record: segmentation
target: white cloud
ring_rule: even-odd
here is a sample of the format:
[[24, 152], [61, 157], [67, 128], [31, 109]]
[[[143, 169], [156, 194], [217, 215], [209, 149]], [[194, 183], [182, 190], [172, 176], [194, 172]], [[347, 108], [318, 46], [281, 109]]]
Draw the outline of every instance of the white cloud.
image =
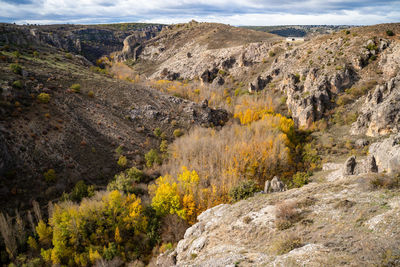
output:
[[[300, 24], [372, 24], [388, 22], [397, 22], [400, 18], [400, 1], [386, 1], [360, 0], [356, 1], [340, 0], [327, 0], [323, 1], [313, 0], [300, 1], [296, 0], [215, 0], [211, 2], [207, 0], [82, 0], [78, 1], [62, 0], [34, 0], [30, 3], [26, 4], [29, 0], [0, 0], [0, 20], [21, 23], [89, 23], [141, 21], [146, 22], [168, 23], [185, 22], [193, 18], [200, 21], [212, 21], [226, 23], [234, 25], [267, 25]], [[23, 1], [25, 4], [15, 4], [19, 1]]]

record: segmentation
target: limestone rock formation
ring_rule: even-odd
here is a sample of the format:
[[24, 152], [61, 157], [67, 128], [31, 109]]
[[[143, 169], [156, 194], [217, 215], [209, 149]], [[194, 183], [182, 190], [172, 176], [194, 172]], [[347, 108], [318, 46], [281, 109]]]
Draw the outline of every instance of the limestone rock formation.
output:
[[272, 180], [267, 180], [265, 183], [264, 191], [265, 193], [278, 192], [282, 192], [286, 190], [286, 186], [284, 184], [279, 178], [280, 177], [274, 176]]
[[361, 110], [361, 113], [358, 118], [357, 121], [352, 124], [351, 133], [356, 135], [359, 134], [365, 134], [369, 136], [375, 136], [384, 135], [392, 133], [398, 133], [400, 130], [400, 75], [398, 75], [391, 79], [385, 84], [377, 86], [374, 91], [369, 93]]
[[375, 158], [372, 154], [365, 159], [358, 162], [356, 161], [356, 157], [354, 156], [349, 157], [346, 161], [343, 168], [343, 175], [355, 175], [369, 173], [377, 173], [378, 171], [378, 167]]
[[379, 167], [379, 172], [385, 171], [391, 173], [400, 172], [400, 136], [399, 134], [393, 135], [379, 142], [374, 143], [370, 145], [369, 150], [369, 154], [374, 156]]

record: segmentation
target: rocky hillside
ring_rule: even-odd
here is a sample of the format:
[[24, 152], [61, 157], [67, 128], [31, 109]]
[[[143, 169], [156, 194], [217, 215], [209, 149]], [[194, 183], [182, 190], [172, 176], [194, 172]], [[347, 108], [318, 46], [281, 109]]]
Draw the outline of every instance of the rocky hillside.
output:
[[[85, 58], [35, 43], [27, 48], [15, 40], [8, 40], [8, 44], [3, 43], [0, 64], [0, 146], [1, 204], [3, 211], [10, 207], [23, 209], [30, 205], [31, 199], [44, 200], [55, 199], [81, 179], [100, 186], [105, 184], [121, 169], [117, 164], [119, 153], [115, 151], [119, 146], [128, 160], [138, 166], [144, 163], [144, 154], [152, 148], [159, 146], [160, 139], [152, 132], [157, 128], [164, 132], [168, 140], [172, 140], [174, 130], [187, 131], [192, 125], [217, 126], [227, 121], [227, 112], [218, 111], [178, 98], [166, 95], [142, 85], [113, 78], [104, 70], [92, 66]], [[30, 40], [32, 36], [27, 28], [27, 36], [20, 32], [15, 38], [19, 40]], [[1, 40], [6, 39], [13, 30], [13, 25], [0, 35]], [[54, 170], [56, 175], [46, 180], [44, 175], [50, 170]]]
[[[156, 266], [358, 266], [362, 265], [369, 266], [397, 266], [400, 262], [399, 239], [400, 233], [397, 226], [400, 222], [400, 193], [397, 188], [400, 177], [395, 175], [400, 169], [400, 136], [396, 135], [385, 141], [372, 144], [369, 150], [371, 157], [378, 157], [377, 165], [369, 160], [356, 160], [350, 169], [359, 171], [349, 173], [349, 160], [342, 164], [334, 163], [325, 163], [322, 170], [313, 176], [310, 183], [300, 188], [270, 194], [260, 193], [249, 199], [233, 204], [222, 204], [204, 212], [198, 218], [198, 222], [188, 229], [175, 250], [168, 251], [158, 257]], [[387, 177], [384, 173], [390, 173]]]
[[163, 25], [154, 25], [140, 24], [126, 25], [127, 30], [121, 30], [125, 27], [115, 27], [119, 24], [113, 26], [107, 25], [95, 25], [91, 26], [81, 25], [56, 25], [36, 26], [38, 25], [23, 26], [7, 24], [0, 24], [0, 42], [7, 44], [14, 44], [28, 46], [33, 44], [42, 45], [46, 45], [67, 51], [75, 54], [79, 54], [83, 56], [93, 63], [102, 56], [106, 56], [114, 52], [122, 49], [124, 39], [131, 35], [135, 36], [138, 42], [142, 42], [155, 36], [162, 29]]
[[[347, 107], [356, 113], [362, 113], [352, 130], [354, 134], [363, 134], [362, 127], [369, 123], [368, 135], [395, 132], [398, 122], [396, 105], [386, 104], [397, 100], [397, 90], [387, 89], [396, 87], [396, 77], [398, 70], [400, 41], [397, 36], [387, 36], [387, 31], [398, 32], [400, 26], [396, 24], [386, 24], [368, 27], [354, 28], [326, 35], [321, 35], [303, 43], [288, 43], [275, 36], [261, 33], [256, 35], [248, 31], [227, 26], [192, 22], [185, 25], [180, 25], [165, 30], [157, 37], [136, 48], [134, 55], [134, 68], [138, 73], [142, 73], [153, 79], [163, 79], [174, 80], [179, 79], [200, 80], [204, 84], [212, 84], [217, 87], [235, 90], [234, 85], [226, 83], [232, 79], [247, 84], [250, 92], [275, 89], [286, 96], [285, 104], [299, 127], [310, 127], [312, 123], [330, 116], [338, 107], [355, 102]], [[383, 115], [371, 115], [371, 101], [377, 102], [374, 96], [379, 95], [379, 109], [389, 108], [386, 118], [377, 118]], [[361, 103], [369, 92], [368, 98], [363, 109]], [[245, 36], [252, 34], [250, 38]]]

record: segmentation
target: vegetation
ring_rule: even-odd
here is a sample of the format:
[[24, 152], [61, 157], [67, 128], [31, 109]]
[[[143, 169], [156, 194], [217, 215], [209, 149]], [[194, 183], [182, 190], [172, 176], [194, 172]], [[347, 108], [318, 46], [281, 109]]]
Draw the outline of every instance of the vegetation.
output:
[[75, 202], [80, 202], [83, 198], [90, 197], [94, 196], [95, 191], [94, 190], [94, 186], [88, 186], [83, 180], [79, 180], [75, 185], [72, 191], [68, 194], [65, 194], [64, 192], [62, 199], [65, 200], [69, 200]]
[[70, 89], [73, 91], [71, 92], [78, 93], [79, 93], [81, 88], [81, 85], [77, 83], [76, 84], [72, 84], [70, 87]]
[[391, 30], [387, 30], [386, 32], [387, 36], [394, 36], [395, 35], [393, 31]]
[[134, 193], [135, 189], [134, 185], [137, 183], [143, 182], [146, 177], [146, 175], [140, 170], [135, 167], [132, 167], [116, 175], [115, 174], [114, 180], [109, 183], [107, 187], [107, 190], [111, 191], [113, 190], [117, 190], [126, 193]]
[[15, 81], [14, 81], [12, 85], [13, 87], [21, 89], [23, 86], [22, 82], [19, 80]]
[[173, 134], [176, 138], [180, 137], [184, 134], [182, 130], [180, 129], [175, 129], [173, 133]]
[[253, 181], [242, 181], [244, 182], [240, 182], [237, 186], [232, 188], [229, 193], [230, 198], [234, 201], [237, 201], [248, 198], [253, 196], [255, 192], [259, 191], [257, 184]]
[[150, 168], [154, 166], [155, 164], [160, 165], [162, 162], [162, 160], [157, 151], [158, 150], [152, 149], [147, 153], [145, 155], [146, 166]]
[[13, 73], [18, 74], [22, 74], [22, 67], [18, 64], [12, 64], [11, 63], [10, 68], [13, 72]]
[[152, 227], [151, 223], [145, 215], [145, 212], [141, 204], [141, 200], [132, 194], [124, 195], [117, 191], [102, 193], [97, 193], [93, 198], [84, 200], [79, 204], [74, 204], [70, 202], [66, 202], [55, 205], [55, 207], [47, 225], [42, 220], [37, 227], [38, 237], [41, 249], [40, 253], [42, 257], [47, 264], [59, 264], [81, 266], [85, 266], [92, 265], [100, 261], [109, 261], [117, 257], [125, 261], [129, 261], [137, 259], [148, 254], [151, 248], [151, 239], [148, 232]]
[[294, 234], [288, 234], [290, 235], [285, 235], [281, 237], [280, 237], [273, 241], [270, 247], [270, 251], [275, 254], [278, 255], [282, 255], [287, 253], [294, 249], [303, 246], [302, 242], [300, 238]]
[[124, 168], [127, 166], [128, 161], [126, 157], [122, 155], [119, 157], [117, 164], [121, 167]]
[[43, 174], [44, 178], [47, 183], [52, 183], [56, 181], [57, 177], [56, 173], [54, 169], [50, 169], [48, 170]]
[[44, 103], [45, 104], [49, 102], [50, 100], [50, 95], [46, 93], [41, 93], [37, 96], [37, 99], [40, 103]]

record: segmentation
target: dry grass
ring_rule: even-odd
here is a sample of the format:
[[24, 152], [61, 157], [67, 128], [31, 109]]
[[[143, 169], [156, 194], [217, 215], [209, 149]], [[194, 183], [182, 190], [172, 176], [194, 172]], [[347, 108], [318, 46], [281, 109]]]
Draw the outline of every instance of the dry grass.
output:
[[278, 255], [282, 255], [287, 253], [291, 251], [296, 248], [303, 246], [303, 243], [300, 237], [293, 233], [291, 233], [280, 236], [271, 242], [270, 249], [271, 253]]
[[301, 215], [297, 209], [297, 202], [293, 201], [286, 201], [277, 205], [276, 210], [276, 215], [275, 225], [278, 230], [284, 230], [289, 228], [293, 226], [293, 224], [297, 222], [301, 219]]

